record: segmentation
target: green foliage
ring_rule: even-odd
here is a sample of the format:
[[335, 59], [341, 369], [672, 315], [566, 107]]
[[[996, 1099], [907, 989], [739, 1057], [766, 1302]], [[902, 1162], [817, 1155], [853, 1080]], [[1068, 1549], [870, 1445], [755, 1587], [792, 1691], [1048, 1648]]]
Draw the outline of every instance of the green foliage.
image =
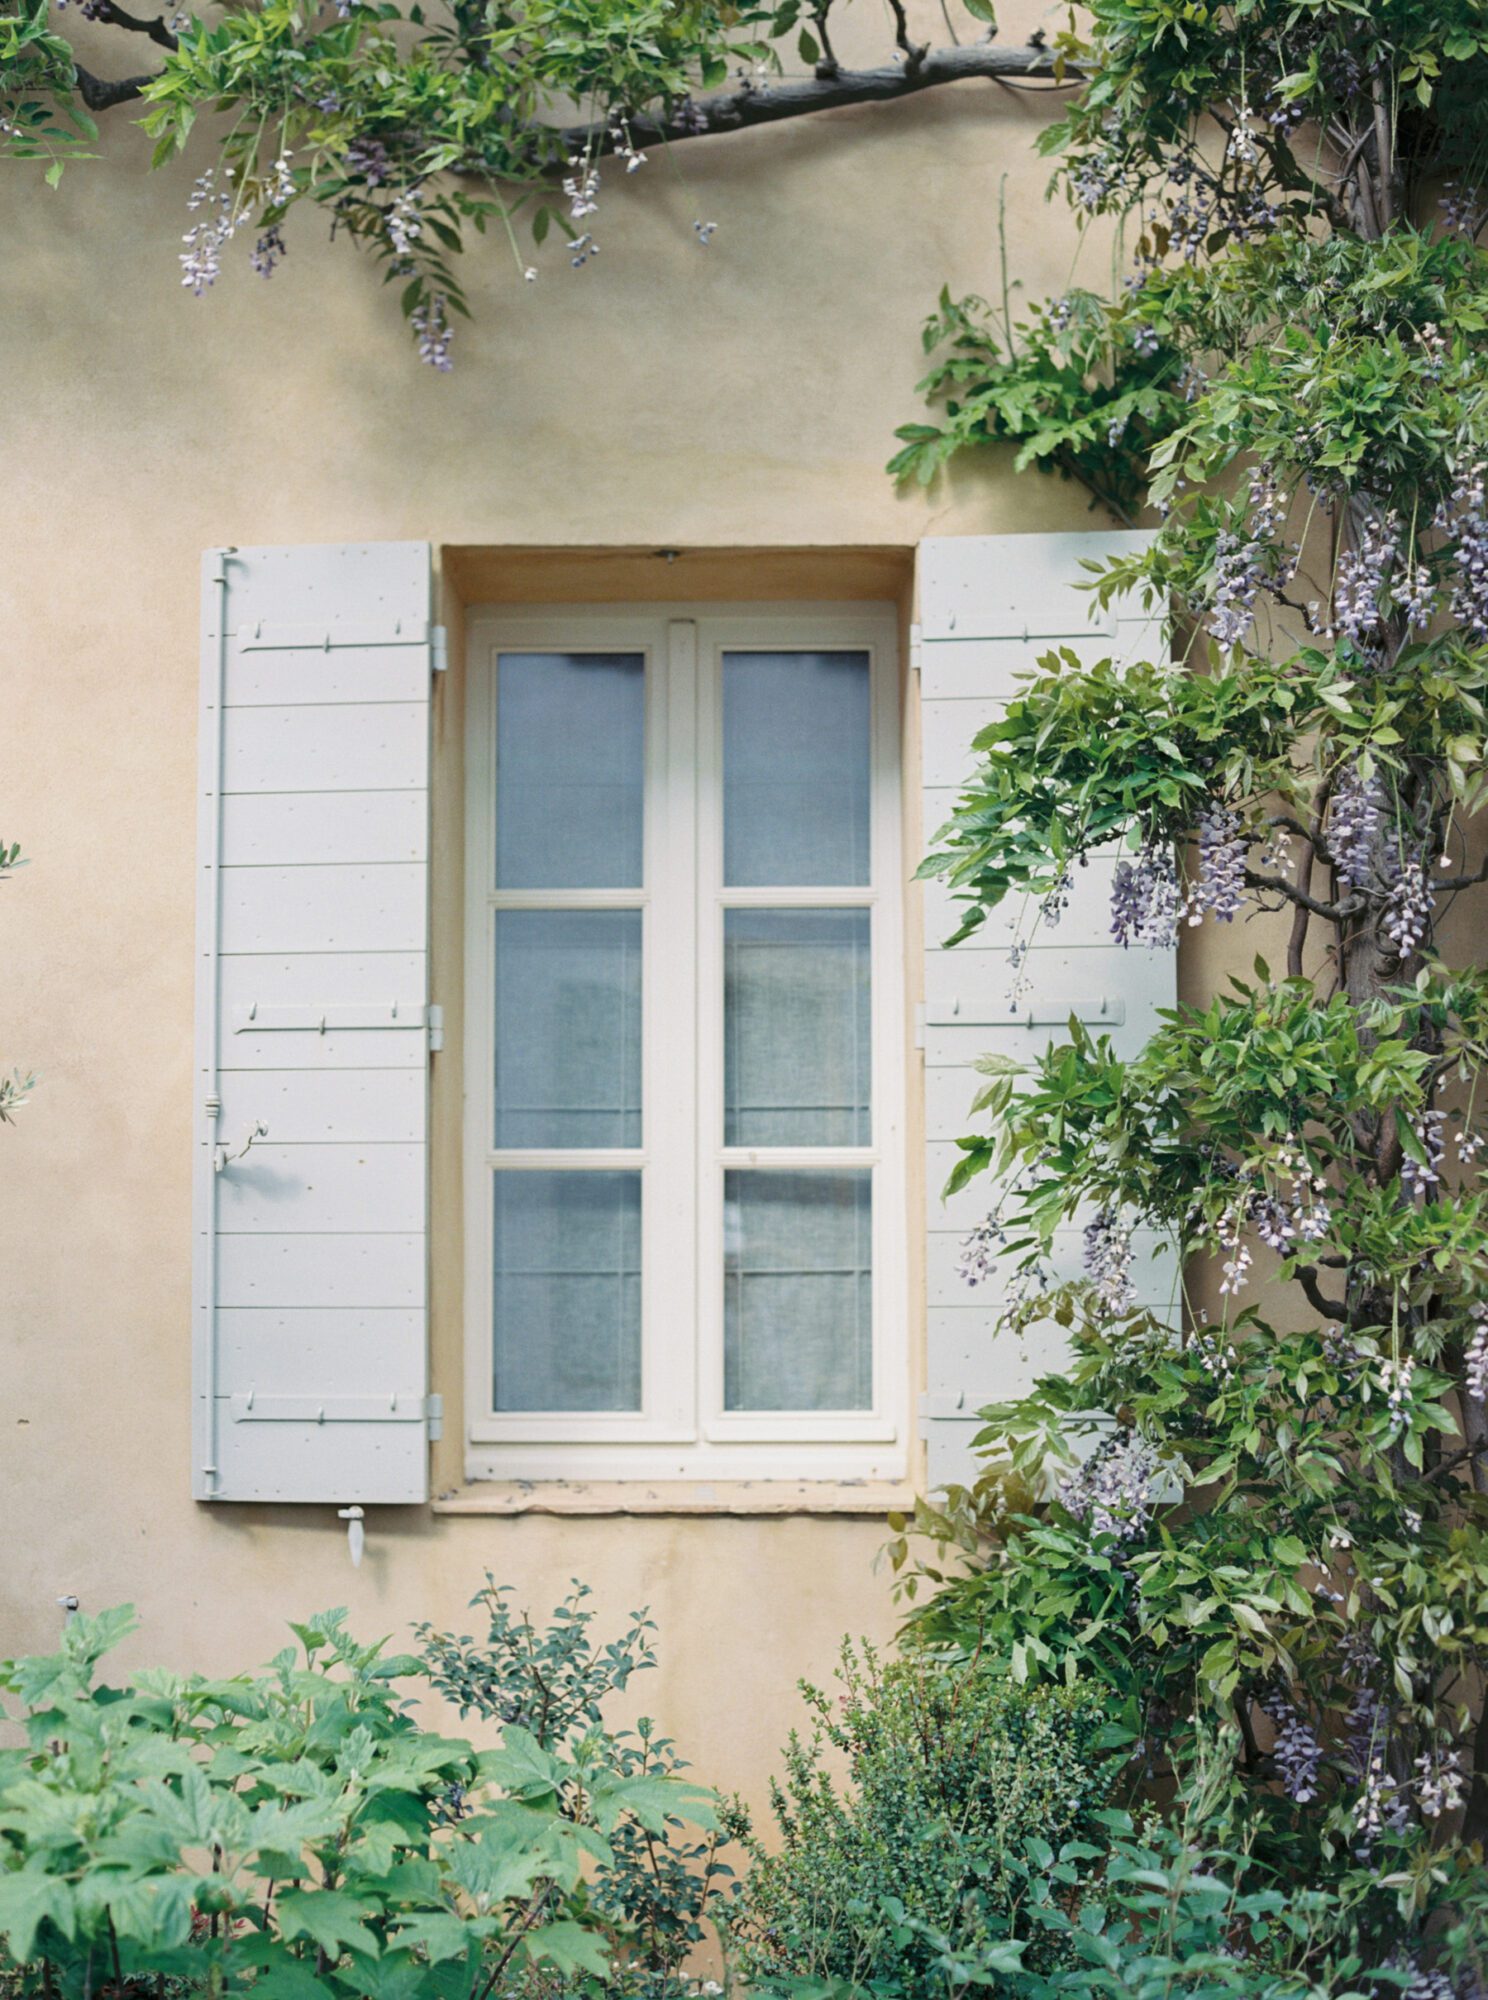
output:
[[98, 1681], [99, 1661], [133, 1626], [128, 1608], [70, 1622], [58, 1653], [7, 1662], [2, 1685], [17, 1701], [26, 1746], [0, 1751], [0, 1966], [24, 1992], [85, 1996], [150, 1978], [192, 1993], [251, 1989], [264, 2000], [485, 2000], [502, 1981], [608, 1977], [610, 1938], [588, 1919], [583, 1870], [611, 1861], [610, 1836], [625, 1815], [660, 1833], [673, 1813], [709, 1819], [708, 1798], [676, 1782], [623, 1780], [589, 1739], [555, 1750], [515, 1723], [492, 1750], [423, 1730], [409, 1710], [421, 1663], [351, 1639], [339, 1611], [294, 1628], [298, 1641], [259, 1675], [216, 1680], [151, 1672], [122, 1687]]
[[1120, 517], [1133, 518], [1144, 500], [1149, 454], [1179, 424], [1186, 408], [1181, 363], [1171, 348], [1134, 344], [1145, 321], [1121, 315], [1089, 291], [1075, 289], [1015, 326], [1005, 318], [1000, 335], [988, 303], [975, 297], [954, 302], [943, 289], [938, 309], [926, 322], [921, 338], [927, 355], [946, 345], [949, 350], [917, 387], [931, 401], [945, 405], [944, 424], [909, 423], [895, 431], [903, 447], [888, 463], [891, 475], [929, 485], [946, 464], [968, 449], [995, 443], [1015, 444], [1014, 470], [1038, 467], [1078, 482]]
[[[1127, 515], [1145, 490], [1159, 523], [1145, 551], [1094, 576], [1097, 604], [1131, 591], [1169, 615], [1164, 657], [1144, 663], [1052, 655], [975, 744], [980, 760], [927, 864], [963, 901], [954, 944], [1011, 894], [1033, 899], [1019, 948], [1057, 919], [1081, 867], [1110, 880], [1113, 935], [1133, 948], [1171, 946], [1184, 923], [1284, 914], [1285, 970], [1166, 1017], [1145, 1051], [1119, 1053], [1078, 1025], [1025, 1074], [991, 1057], [949, 1188], [996, 1181], [974, 1261], [1005, 1253], [1004, 1334], [1063, 1332], [1070, 1360], [1020, 1402], [985, 1411], [983, 1476], [897, 1523], [894, 1548], [921, 1641], [1033, 1683], [1095, 1680], [1107, 1689], [1137, 1773], [1271, 1885], [1316, 1884], [1334, 1900], [1331, 1939], [1308, 1937], [1288, 1973], [1443, 1996], [1483, 1976], [1446, 1941], [1482, 1928], [1488, 1810], [1488, 1225], [1478, 1087], [1488, 1061], [1488, 980], [1442, 963], [1435, 928], [1449, 898], [1477, 887], [1488, 644], [1488, 263], [1476, 241], [1488, 212], [1488, 9], [1322, 0], [1096, 0], [1059, 46], [1085, 83], [1044, 142], [1075, 210], [1128, 224], [1134, 263], [1117, 306], [1072, 293], [997, 340], [944, 301], [929, 330], [951, 358], [928, 382], [950, 421], [914, 434], [896, 468], [931, 473], [966, 445], [1017, 441], [1021, 462], [1068, 474]], [[1071, 1932], [1107, 1991], [1232, 1980], [1213, 1954], [1236, 1943], [1222, 1912], [1180, 1950], [1154, 1865], [1134, 1961]], [[1167, 1245], [1197, 1286], [1171, 1316], [1139, 1309], [1130, 1271], [1139, 1229]], [[1144, 430], [1101, 428], [1135, 356], [1153, 372]], [[1084, 1223], [1084, 1275], [1055, 1273], [1054, 1230]]]
[[22, 0], [15, 12], [0, 12], [0, 151], [22, 160], [47, 160], [46, 178], [55, 186], [68, 159], [85, 157], [98, 135], [95, 123], [75, 96], [72, 47], [52, 29], [50, 0]]
[[[697, 99], [727, 83], [777, 72], [788, 55], [835, 72], [828, 17], [839, 0], [446, 0], [256, 0], [203, 14], [140, 17], [108, 0], [84, 0], [81, 12], [101, 31], [148, 36], [156, 67], [105, 81], [84, 67], [44, 0], [0, 0], [0, 78], [0, 157], [45, 161], [53, 184], [70, 160], [90, 155], [99, 136], [90, 111], [140, 100], [156, 167], [190, 151], [201, 164], [181, 261], [183, 282], [199, 297], [215, 283], [231, 243], [245, 237], [254, 270], [269, 277], [289, 250], [284, 228], [293, 210], [319, 209], [333, 234], [355, 242], [381, 266], [429, 364], [449, 368], [452, 320], [469, 312], [458, 276], [460, 252], [475, 238], [497, 231], [507, 239], [519, 279], [536, 280], [540, 248], [551, 238], [581, 267], [596, 250], [593, 220], [603, 178], [636, 170], [668, 133], [708, 129]], [[991, 23], [989, 0], [972, 0], [973, 17]], [[703, 244], [714, 225], [696, 223]]]
[[[514, 1609], [510, 1590], [489, 1579], [471, 1604], [485, 1612], [489, 1624], [484, 1642], [418, 1629], [434, 1686], [465, 1715], [529, 1730], [543, 1751], [584, 1750], [587, 1767], [623, 1790], [627, 1805], [606, 1829], [610, 1849], [587, 1876], [587, 1920], [609, 1936], [608, 1968], [601, 1989], [616, 2000], [662, 2000], [692, 1989], [682, 1973], [685, 1961], [717, 1916], [734, 1874], [718, 1852], [725, 1843], [711, 1820], [704, 1820], [702, 1836], [688, 1829], [681, 1801], [698, 1796], [679, 1779], [688, 1766], [645, 1716], [632, 1731], [610, 1732], [603, 1713], [611, 1696], [625, 1690], [633, 1674], [654, 1667], [650, 1620], [636, 1612], [622, 1636], [601, 1646], [592, 1639], [588, 1587], [576, 1583], [545, 1629]], [[539, 1995], [552, 1991], [552, 1979], [543, 1974], [525, 1984]], [[648, 1817], [636, 1811], [643, 1800], [654, 1808]]]
[[1022, 1690], [976, 1663], [950, 1671], [920, 1659], [883, 1666], [874, 1654], [843, 1647], [839, 1695], [802, 1685], [812, 1716], [810, 1736], [790, 1738], [784, 1783], [772, 1787], [779, 1848], [771, 1853], [744, 1827], [752, 1864], [733, 1922], [743, 1976], [756, 1992], [778, 1991], [804, 1980], [906, 1997], [958, 1990], [950, 1959], [969, 1959], [1001, 1971], [1058, 1957], [1027, 1918], [1028, 1858], [1043, 1842], [1061, 1843], [1087, 1835], [1107, 1794], [1109, 1759], [1102, 1754], [1104, 1704], [1085, 1688]]

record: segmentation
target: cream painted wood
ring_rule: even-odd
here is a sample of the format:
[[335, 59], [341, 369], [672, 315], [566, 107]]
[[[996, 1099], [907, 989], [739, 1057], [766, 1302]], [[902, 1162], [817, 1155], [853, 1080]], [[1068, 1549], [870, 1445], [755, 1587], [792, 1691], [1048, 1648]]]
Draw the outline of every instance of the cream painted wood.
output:
[[[904, 1264], [902, 953], [899, 844], [899, 702], [894, 615], [871, 605], [666, 605], [475, 613], [470, 628], [471, 687], [468, 731], [466, 1244], [468, 1476], [475, 1479], [902, 1478], [907, 1460]], [[874, 1173], [874, 1407], [866, 1411], [732, 1415], [723, 1409], [722, 1173], [737, 1164], [867, 1166]], [[491, 1407], [491, 1171], [627, 1167], [642, 1171], [643, 1407], [637, 1414], [497, 1414]], [[643, 1145], [631, 1151], [493, 1152], [487, 1138], [492, 1090], [492, 922], [499, 909], [643, 909]], [[501, 650], [644, 652], [648, 674], [645, 887], [640, 890], [497, 890], [492, 879], [494, 658]], [[721, 1144], [723, 1056], [722, 929], [725, 908], [867, 907], [872, 911], [874, 1145], [861, 1148], [725, 1149]], [[872, 657], [872, 881], [865, 887], [722, 888], [719, 665], [725, 648], [868, 650]]]
[[199, 1107], [195, 1169], [194, 1491], [200, 1499], [404, 1503], [427, 1497], [426, 1357], [428, 788], [430, 693], [429, 548], [412, 544], [220, 551], [204, 565], [198, 1036]]
[[238, 794], [223, 800], [224, 842], [239, 865], [284, 866], [351, 863], [390, 860], [424, 864], [428, 857], [428, 817], [421, 790], [402, 791]]
[[[968, 1108], [980, 1081], [972, 1065], [991, 1052], [1028, 1066], [1050, 1041], [1063, 1038], [1071, 1013], [1127, 1056], [1144, 1046], [1175, 997], [1174, 954], [1120, 949], [1110, 936], [1108, 896], [1116, 856], [1110, 853], [1077, 871], [1068, 907], [1051, 928], [1027, 898], [1009, 898], [971, 939], [949, 951], [943, 945], [960, 920], [955, 900], [940, 883], [925, 886], [924, 1028], [927, 1188], [927, 1371], [921, 1418], [932, 1488], [974, 1476], [975, 1409], [1018, 1394], [1060, 1357], [1058, 1330], [1043, 1327], [1019, 1342], [999, 1332], [997, 1278], [969, 1290], [954, 1274], [962, 1240], [985, 1216], [994, 1191], [984, 1176], [946, 1203], [939, 1193], [959, 1155], [954, 1140], [977, 1127]], [[973, 769], [972, 738], [1000, 715], [1043, 655], [1064, 648], [1086, 663], [1109, 657], [1119, 664], [1165, 657], [1162, 625], [1141, 606], [1123, 602], [1093, 616], [1082, 564], [1144, 547], [1146, 535], [1107, 533], [934, 538], [920, 544], [918, 571], [921, 632], [922, 802], [927, 842], [955, 808], [958, 786]], [[1174, 1284], [1148, 1243], [1139, 1257], [1143, 1303], [1167, 1306]], [[1078, 1268], [1078, 1232], [1060, 1236], [1058, 1267]], [[1030, 945], [1019, 978], [1007, 957], [1015, 939]]]
[[219, 1243], [218, 1288], [219, 1308], [285, 1310], [282, 1301], [292, 1297], [299, 1309], [337, 1309], [407, 1308], [416, 1310], [422, 1323], [426, 1286], [424, 1233], [411, 1231], [397, 1234], [350, 1233], [224, 1234]]

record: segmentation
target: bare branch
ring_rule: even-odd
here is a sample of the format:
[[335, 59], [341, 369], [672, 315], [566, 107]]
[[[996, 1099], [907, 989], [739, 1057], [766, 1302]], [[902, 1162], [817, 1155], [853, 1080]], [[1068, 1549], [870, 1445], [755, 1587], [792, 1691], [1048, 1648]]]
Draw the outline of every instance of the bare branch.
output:
[[928, 44], [914, 45], [909, 39], [907, 17], [902, 0], [888, 0], [896, 25], [896, 45], [903, 53], [908, 67], [917, 68], [929, 52]]
[[[665, 114], [639, 113], [627, 122], [634, 144], [669, 143], [786, 120], [851, 105], [894, 101], [940, 86], [972, 79], [1055, 78], [1055, 57], [1046, 47], [1012, 49], [982, 43], [929, 50], [920, 61], [773, 83], [746, 80], [725, 91], [675, 107]], [[547, 129], [568, 154], [602, 155], [613, 151], [615, 142], [606, 123]], [[479, 159], [465, 162], [465, 171], [481, 172]]]
[[131, 14], [111, 0], [94, 0], [94, 10], [89, 18], [132, 32], [143, 34], [167, 51], [175, 51], [179, 45], [177, 36], [170, 28], [163, 16], [147, 18]]
[[1439, 891], [1456, 891], [1488, 882], [1488, 859], [1477, 870], [1457, 875], [1437, 878], [1436, 887]]
[[93, 112], [104, 112], [122, 103], [139, 99], [147, 85], [156, 79], [153, 73], [118, 79], [100, 79], [79, 65], [74, 65], [78, 91], [86, 107]]
[[1295, 1274], [1298, 1282], [1312, 1307], [1322, 1316], [1331, 1320], [1343, 1321], [1347, 1312], [1346, 1302], [1332, 1299], [1323, 1293], [1319, 1284], [1316, 1267], [1299, 1267]]
[[1348, 916], [1362, 905], [1357, 898], [1351, 898], [1339, 903], [1326, 902], [1312, 896], [1302, 887], [1280, 876], [1263, 874], [1247, 868], [1244, 877], [1247, 886], [1259, 891], [1277, 893], [1314, 915], [1333, 920]]

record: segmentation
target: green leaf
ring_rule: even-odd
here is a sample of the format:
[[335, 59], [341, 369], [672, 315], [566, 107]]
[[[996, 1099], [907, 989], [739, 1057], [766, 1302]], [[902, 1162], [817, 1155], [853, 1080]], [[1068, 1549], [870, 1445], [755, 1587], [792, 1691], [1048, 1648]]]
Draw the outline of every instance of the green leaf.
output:
[[38, 1931], [48, 1921], [67, 1938], [73, 1936], [74, 1910], [72, 1890], [65, 1880], [47, 1873], [44, 1867], [28, 1866], [0, 1874], [0, 1934], [7, 1939], [12, 1959], [21, 1966], [33, 1959]]
[[306, 1937], [334, 1960], [344, 1951], [355, 1951], [374, 1959], [380, 1950], [375, 1935], [366, 1928], [364, 1919], [376, 1913], [374, 1904], [341, 1891], [318, 1888], [293, 1888], [282, 1891], [276, 1898], [275, 1909], [281, 1934], [288, 1940]]
[[571, 1920], [565, 1919], [551, 1923], [532, 1932], [524, 1944], [527, 1954], [533, 1962], [552, 1964], [561, 1974], [587, 1973], [604, 1980], [611, 1972], [610, 1955], [603, 1940], [594, 1932]]

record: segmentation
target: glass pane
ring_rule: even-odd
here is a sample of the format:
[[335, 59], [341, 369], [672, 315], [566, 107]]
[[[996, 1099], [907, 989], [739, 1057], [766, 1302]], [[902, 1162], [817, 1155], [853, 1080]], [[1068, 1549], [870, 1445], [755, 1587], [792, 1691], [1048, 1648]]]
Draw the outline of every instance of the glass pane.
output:
[[730, 886], [857, 885], [869, 882], [870, 675], [865, 652], [726, 652], [723, 658], [724, 880]]
[[642, 913], [638, 911], [523, 911], [498, 911], [495, 922], [495, 1089], [494, 1144], [498, 1147], [637, 1147], [641, 1142]]
[[870, 917], [867, 909], [733, 909], [725, 911], [725, 1144], [733, 1146], [857, 1145], [870, 1143]]
[[725, 1407], [730, 1411], [849, 1410], [871, 1408], [871, 1175], [868, 1169], [840, 1172], [729, 1171], [725, 1177]]
[[494, 1410], [499, 1411], [631, 1411], [640, 1408], [640, 1172], [505, 1172], [494, 1174]]
[[630, 887], [641, 885], [644, 760], [644, 655], [502, 653], [497, 666], [496, 884], [501, 888]]

